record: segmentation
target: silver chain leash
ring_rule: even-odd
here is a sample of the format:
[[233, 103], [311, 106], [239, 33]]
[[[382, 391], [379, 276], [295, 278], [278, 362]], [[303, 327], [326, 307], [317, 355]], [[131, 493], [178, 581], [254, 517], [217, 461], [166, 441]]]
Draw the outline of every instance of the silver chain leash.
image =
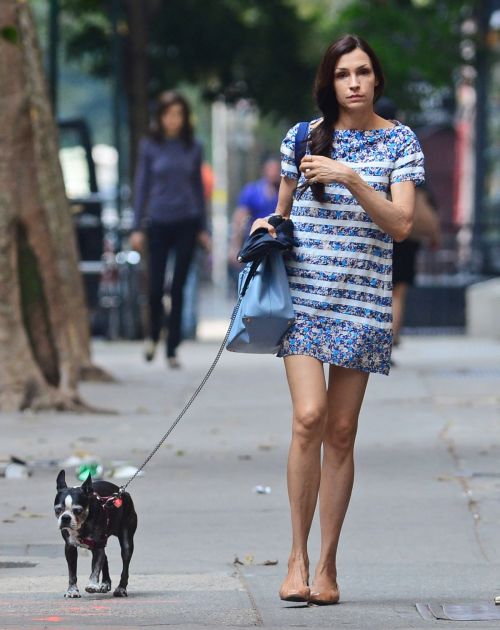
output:
[[211, 375], [217, 364], [224, 350], [233, 326], [239, 308], [245, 292], [242, 292], [234, 309], [231, 318], [229, 326], [219, 349], [210, 367], [195, 391], [176, 418], [170, 427], [147, 457], [142, 464], [129, 479], [125, 484], [120, 487], [117, 493], [118, 496], [124, 493], [129, 485], [131, 484], [161, 447], [165, 441], [188, 410], [201, 391]]

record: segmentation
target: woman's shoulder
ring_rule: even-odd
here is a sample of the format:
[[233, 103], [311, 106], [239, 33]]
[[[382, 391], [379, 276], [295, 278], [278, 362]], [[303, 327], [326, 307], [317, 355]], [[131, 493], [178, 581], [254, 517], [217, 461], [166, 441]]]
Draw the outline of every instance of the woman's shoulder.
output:
[[155, 143], [153, 139], [150, 135], [145, 135], [140, 138], [138, 145], [138, 151], [139, 157], [145, 158], [147, 157], [149, 158], [154, 152], [154, 145]]
[[290, 127], [285, 136], [286, 139], [293, 140], [296, 136], [298, 132], [300, 127], [304, 122], [308, 124], [309, 131], [316, 126], [321, 122], [322, 118], [316, 118], [310, 121], [304, 120], [306, 121], [300, 121], [296, 123], [291, 127]]
[[390, 128], [386, 136], [386, 142], [391, 153], [395, 159], [397, 159], [410, 154], [420, 154], [422, 151], [417, 135], [409, 126], [398, 121], [393, 121], [396, 123], [394, 127]]
[[417, 140], [416, 133], [407, 125], [396, 120], [394, 120], [394, 126], [389, 128], [390, 134], [391, 135], [405, 141]]
[[152, 134], [147, 134], [142, 136], [139, 142], [139, 148], [144, 152], [149, 152], [159, 145], [160, 143], [159, 139]]

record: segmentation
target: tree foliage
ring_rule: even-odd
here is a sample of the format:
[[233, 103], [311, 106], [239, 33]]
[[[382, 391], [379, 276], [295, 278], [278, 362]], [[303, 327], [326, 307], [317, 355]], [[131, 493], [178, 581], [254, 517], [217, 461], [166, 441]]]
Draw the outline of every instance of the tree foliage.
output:
[[[299, 116], [311, 106], [310, 88], [317, 60], [308, 53], [308, 44], [313, 38], [315, 16], [300, 16], [294, 3], [287, 0], [253, 0], [242, 2], [238, 0], [173, 0], [164, 3], [148, 0], [145, 4], [149, 19], [148, 50], [151, 94], [186, 81], [198, 84], [209, 99], [223, 94], [230, 100], [241, 96], [254, 98], [263, 111], [291, 117]], [[96, 0], [67, 0], [63, 4], [66, 14], [75, 16], [65, 26], [64, 38], [69, 56], [85, 60], [92, 72], [106, 77], [110, 71], [111, 30], [109, 21], [110, 3]], [[120, 31], [125, 38], [134, 27], [124, 16]]]
[[[387, 93], [404, 109], [416, 111], [420, 106], [414, 92], [417, 83], [436, 88], [451, 84], [454, 71], [461, 62], [459, 49], [460, 27], [465, 7], [473, 5], [462, 0], [352, 0], [333, 3], [328, 0], [310, 0], [305, 4], [299, 0], [141, 0], [148, 23], [149, 92], [152, 97], [160, 90], [185, 82], [196, 83], [209, 99], [223, 94], [230, 100], [241, 96], [253, 98], [263, 112], [294, 119], [312, 111], [311, 85], [321, 53], [330, 41], [342, 33], [353, 32], [364, 36], [380, 56], [388, 81]], [[91, 72], [103, 76], [109, 76], [111, 59], [111, 0], [61, 0], [66, 18], [63, 34], [66, 49], [70, 56], [84, 61]], [[135, 27], [124, 10], [119, 30], [125, 41]]]
[[431, 88], [438, 88], [452, 85], [454, 72], [462, 62], [460, 55], [460, 25], [468, 6], [474, 4], [456, 0], [355, 0], [340, 13], [330, 34], [334, 36], [344, 32], [354, 32], [365, 38], [374, 49], [381, 60], [387, 80], [386, 93], [403, 109], [410, 112], [418, 110], [420, 105], [415, 89], [416, 84], [424, 84]]

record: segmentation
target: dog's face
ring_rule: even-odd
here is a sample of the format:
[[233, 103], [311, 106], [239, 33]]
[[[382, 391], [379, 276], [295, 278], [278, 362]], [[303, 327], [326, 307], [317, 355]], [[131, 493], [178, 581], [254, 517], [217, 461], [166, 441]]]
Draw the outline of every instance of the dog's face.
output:
[[57, 492], [54, 503], [55, 516], [58, 520], [58, 525], [60, 530], [77, 531], [80, 529], [87, 518], [89, 513], [89, 505], [93, 490], [91, 476], [89, 475], [81, 487], [68, 487], [65, 480], [65, 471], [61, 469], [56, 481]]

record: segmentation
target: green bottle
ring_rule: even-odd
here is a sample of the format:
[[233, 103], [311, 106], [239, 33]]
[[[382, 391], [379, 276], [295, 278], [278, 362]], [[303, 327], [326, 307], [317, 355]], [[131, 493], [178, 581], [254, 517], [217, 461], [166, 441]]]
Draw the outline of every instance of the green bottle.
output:
[[97, 461], [91, 461], [86, 463], [79, 466], [76, 471], [76, 477], [81, 481], [85, 481], [90, 474], [94, 478], [99, 478], [102, 473], [102, 467]]

